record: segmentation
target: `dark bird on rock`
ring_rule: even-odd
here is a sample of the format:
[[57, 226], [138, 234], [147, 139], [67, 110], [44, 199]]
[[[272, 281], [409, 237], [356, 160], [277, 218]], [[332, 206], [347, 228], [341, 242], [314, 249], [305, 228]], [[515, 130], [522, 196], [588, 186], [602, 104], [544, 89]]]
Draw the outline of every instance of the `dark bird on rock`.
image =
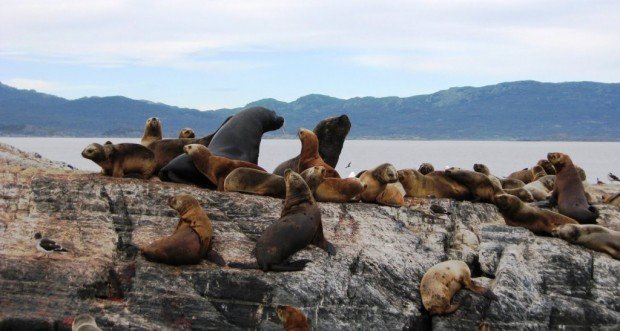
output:
[[597, 176], [597, 184], [600, 185], [605, 183], [603, 182], [602, 182]]
[[67, 252], [67, 250], [52, 240], [45, 238], [42, 237], [41, 233], [37, 233], [33, 236], [36, 240], [36, 249], [40, 252], [47, 254], [54, 252]]
[[434, 204], [430, 206], [430, 210], [434, 213], [441, 214], [450, 214], [445, 208], [439, 205]]
[[620, 180], [617, 176], [612, 173], [609, 173], [608, 176], [611, 181], [620, 181]]

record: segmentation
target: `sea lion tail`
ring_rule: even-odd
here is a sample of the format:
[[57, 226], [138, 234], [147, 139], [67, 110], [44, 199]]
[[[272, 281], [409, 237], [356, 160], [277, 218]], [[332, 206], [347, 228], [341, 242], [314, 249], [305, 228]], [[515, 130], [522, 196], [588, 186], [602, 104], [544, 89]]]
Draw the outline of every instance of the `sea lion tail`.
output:
[[284, 262], [278, 265], [272, 265], [270, 268], [271, 271], [286, 272], [296, 271], [300, 271], [304, 269], [307, 263], [311, 262], [311, 260], [305, 259], [301, 259], [303, 260], [298, 260], [291, 262]]

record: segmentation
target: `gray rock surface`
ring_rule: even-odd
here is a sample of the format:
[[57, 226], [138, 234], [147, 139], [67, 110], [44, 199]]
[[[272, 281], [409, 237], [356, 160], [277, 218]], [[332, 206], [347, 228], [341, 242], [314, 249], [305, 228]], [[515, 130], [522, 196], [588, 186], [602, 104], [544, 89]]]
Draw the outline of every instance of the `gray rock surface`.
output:
[[[192, 194], [201, 201], [214, 225], [214, 248], [229, 262], [250, 262], [254, 242], [265, 228], [280, 215], [282, 200], [234, 193], [213, 192], [185, 185], [133, 179], [116, 179], [68, 169], [66, 165], [45, 160], [0, 144], [0, 329], [70, 329], [72, 318], [84, 312], [93, 315], [101, 327], [109, 329], [282, 329], [274, 310], [277, 305], [285, 304], [301, 307], [317, 330], [352, 329], [473, 330], [483, 321], [494, 330], [531, 329], [617, 329], [620, 325], [620, 262], [606, 255], [553, 238], [536, 236], [524, 229], [506, 226], [494, 205], [438, 199], [409, 199], [407, 207], [397, 208], [360, 203], [344, 204], [321, 203], [325, 235], [339, 250], [333, 258], [316, 247], [307, 248], [293, 257], [313, 260], [303, 272], [279, 273], [221, 268], [206, 260], [195, 266], [174, 267], [145, 261], [136, 248], [172, 232], [179, 216], [165, 203], [169, 197], [181, 193]], [[468, 263], [477, 282], [491, 287], [499, 299], [493, 301], [464, 290], [458, 292], [455, 301], [470, 297], [469, 303], [450, 315], [430, 318], [423, 310], [419, 293], [419, 283], [427, 268], [447, 259], [459, 259]], [[64, 245], [71, 252], [40, 258], [34, 246], [34, 232], [40, 232]], [[597, 205], [601, 210], [601, 224], [620, 231], [620, 210], [615, 206]], [[451, 215], [433, 214], [430, 204], [438, 204], [450, 211]], [[602, 190], [620, 191], [620, 185], [606, 185]]]

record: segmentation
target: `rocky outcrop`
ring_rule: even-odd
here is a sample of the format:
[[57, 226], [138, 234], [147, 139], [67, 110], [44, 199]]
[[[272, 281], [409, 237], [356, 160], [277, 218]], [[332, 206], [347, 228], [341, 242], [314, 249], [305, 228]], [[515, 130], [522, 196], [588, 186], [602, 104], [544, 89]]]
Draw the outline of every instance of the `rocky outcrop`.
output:
[[[179, 216], [166, 204], [168, 197], [181, 193], [191, 194], [201, 201], [214, 225], [214, 247], [227, 261], [250, 262], [254, 243], [263, 230], [280, 215], [282, 200], [234, 193], [213, 192], [185, 185], [133, 179], [116, 179], [69, 169], [66, 165], [54, 163], [0, 144], [0, 322], [0, 329], [69, 329], [73, 317], [84, 312], [93, 315], [101, 327], [113, 329], [282, 329], [274, 310], [278, 304], [301, 307], [317, 330], [352, 329], [474, 329], [483, 322], [493, 329], [612, 328], [620, 326], [620, 262], [604, 254], [573, 245], [556, 238], [536, 236], [524, 229], [506, 226], [496, 208], [489, 204], [421, 199], [410, 200], [407, 207], [398, 208], [359, 203], [343, 204], [321, 203], [325, 235], [339, 250], [334, 258], [315, 247], [307, 248], [294, 256], [313, 260], [302, 272], [278, 273], [222, 268], [206, 260], [195, 266], [176, 267], [148, 262], [138, 252], [138, 248], [172, 232]], [[493, 301], [467, 291], [460, 291], [455, 300], [470, 296], [471, 302], [450, 315], [430, 317], [423, 310], [419, 293], [419, 283], [425, 270], [445, 259], [459, 259], [468, 263], [477, 282], [490, 286], [498, 298]], [[38, 231], [68, 248], [69, 253], [39, 258], [32, 235]], [[597, 205], [601, 210], [601, 224], [620, 231], [620, 210], [615, 206]], [[441, 205], [452, 214], [435, 214], [430, 209], [431, 204]], [[620, 185], [606, 185], [604, 190], [620, 190]]]

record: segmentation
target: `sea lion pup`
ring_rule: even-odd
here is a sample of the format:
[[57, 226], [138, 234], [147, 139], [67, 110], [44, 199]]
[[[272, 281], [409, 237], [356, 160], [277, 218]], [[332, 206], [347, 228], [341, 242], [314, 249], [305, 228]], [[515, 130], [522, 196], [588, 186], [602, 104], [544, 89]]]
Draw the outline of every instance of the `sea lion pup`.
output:
[[307, 318], [301, 310], [297, 308], [291, 306], [279, 305], [276, 310], [277, 314], [283, 325], [285, 331], [310, 331], [311, 329]]
[[454, 260], [449, 260], [437, 264], [426, 271], [420, 283], [420, 292], [424, 308], [428, 311], [430, 315], [438, 315], [451, 313], [458, 309], [461, 303], [450, 303], [453, 297], [463, 286], [475, 293], [481, 294], [490, 299], [494, 299], [495, 297], [491, 290], [477, 285], [472, 281], [470, 269], [465, 262]]
[[84, 158], [89, 159], [96, 163], [102, 167], [102, 174], [118, 178], [123, 177], [136, 177], [144, 179], [148, 179], [153, 176], [156, 168], [155, 158], [152, 152], [147, 148], [139, 144], [126, 143], [118, 144], [103, 144], [94, 143], [89, 145], [83, 150], [81, 154]]
[[147, 119], [144, 130], [143, 136], [141, 140], [141, 144], [147, 148], [152, 142], [162, 140], [163, 138], [161, 121], [155, 117]]
[[547, 175], [554, 175], [556, 174], [556, 170], [554, 166], [549, 161], [545, 159], [542, 159], [537, 162], [537, 165], [542, 167]]
[[566, 224], [558, 227], [552, 232], [553, 236], [561, 238], [573, 244], [578, 244], [596, 251], [607, 253], [617, 260], [620, 260], [620, 231], [616, 231], [597, 225]]
[[321, 202], [335, 202], [342, 203], [360, 200], [360, 195], [365, 188], [360, 179], [356, 178], [325, 178], [326, 171], [323, 166], [314, 166], [303, 171], [300, 175], [305, 180], [313, 194], [316, 201]]
[[237, 168], [230, 172], [230, 174], [224, 179], [224, 191], [248, 193], [285, 199], [286, 189], [285, 182], [283, 177], [265, 172], [260, 170], [249, 168]]
[[398, 174], [394, 166], [388, 163], [385, 163], [378, 166], [373, 169], [361, 172], [358, 174], [359, 178], [363, 185], [367, 185], [361, 196], [361, 200], [365, 202], [371, 202], [373, 203], [378, 202], [377, 199], [386, 188], [389, 183], [394, 183], [398, 182]]
[[[140, 248], [144, 258], [150, 261], [174, 265], [198, 264], [206, 255], [210, 247], [213, 230], [211, 222], [204, 210], [196, 199], [189, 195], [181, 194], [169, 199], [168, 205], [179, 213], [180, 218], [172, 235], [157, 240], [145, 247]], [[225, 264], [220, 260], [220, 265]]]
[[325, 177], [332, 177], [341, 178], [337, 171], [322, 159], [319, 153], [319, 143], [318, 138], [315, 133], [302, 127], [297, 133], [302, 145], [297, 168], [301, 172], [313, 166], [321, 166], [325, 168]]
[[284, 202], [284, 206], [279, 219], [266, 228], [257, 242], [254, 252], [256, 264], [229, 263], [229, 267], [248, 269], [261, 269], [265, 271], [298, 271], [303, 269], [308, 260], [302, 260], [291, 262], [285, 262], [289, 257], [310, 244], [314, 245], [324, 250], [330, 255], [334, 255], [336, 251], [334, 246], [325, 239], [322, 226], [320, 210], [308, 186], [301, 176], [288, 168], [284, 177], [286, 185], [286, 196]]
[[468, 188], [448, 176], [442, 171], [435, 171], [426, 175], [414, 169], [404, 169], [398, 171], [398, 179], [405, 191], [407, 196], [421, 198], [448, 198], [458, 200], [470, 200], [473, 198]]
[[86, 314], [84, 314], [77, 316], [73, 321], [71, 330], [74, 331], [100, 331], [102, 330], [98, 327], [96, 322], [94, 318], [90, 315]]
[[195, 134], [192, 128], [184, 128], [180, 130], [180, 132], [178, 138], [195, 138]]
[[504, 193], [501, 187], [492, 182], [488, 176], [478, 172], [453, 168], [451, 168], [444, 171], [446, 175], [468, 188], [474, 197], [473, 201], [482, 202], [487, 202], [491, 203], [493, 196]]
[[554, 187], [550, 201], [552, 205], [557, 203], [559, 213], [572, 218], [582, 224], [594, 224], [599, 215], [598, 209], [588, 203], [583, 185], [578, 173], [574, 166], [572, 161], [568, 155], [561, 153], [549, 153], [547, 157], [549, 161], [553, 164], [557, 172]]
[[481, 173], [489, 177], [490, 180], [499, 187], [502, 188], [502, 184], [499, 178], [491, 174], [489, 169], [486, 165], [482, 164], [474, 164], [473, 167], [473, 171]]
[[534, 175], [531, 168], [525, 168], [523, 169], [512, 173], [507, 177], [509, 178], [521, 180], [525, 184], [529, 183], [534, 180]]
[[218, 191], [224, 191], [224, 181], [231, 171], [238, 168], [251, 168], [266, 172], [265, 170], [257, 165], [249, 162], [229, 159], [225, 157], [217, 156], [213, 155], [207, 147], [199, 144], [190, 144], [183, 147], [183, 149], [187, 155], [189, 155], [196, 168], [216, 186]]
[[607, 194], [603, 196], [603, 203], [608, 204], [609, 204], [620, 207], [620, 192], [613, 194]]
[[518, 198], [512, 195], [506, 194], [501, 194], [494, 197], [493, 202], [498, 208], [504, 219], [507, 225], [514, 226], [519, 226], [528, 229], [536, 234], [540, 234], [551, 235], [553, 230], [557, 227], [566, 224], [578, 224], [576, 221], [566, 216], [545, 209], [541, 209], [525, 204]]
[[[319, 122], [316, 126], [313, 131], [316, 135], [319, 141], [319, 154], [327, 164], [334, 168], [336, 167], [345, 140], [351, 128], [351, 123], [347, 115], [342, 115], [340, 116], [327, 118]], [[299, 161], [299, 155], [295, 157], [283, 162], [274, 169], [273, 173], [282, 176], [287, 168], [291, 168], [293, 171], [300, 172], [297, 168]]]
[[422, 163], [419, 167], [418, 171], [424, 175], [426, 175], [435, 171], [434, 166], [430, 163]]

